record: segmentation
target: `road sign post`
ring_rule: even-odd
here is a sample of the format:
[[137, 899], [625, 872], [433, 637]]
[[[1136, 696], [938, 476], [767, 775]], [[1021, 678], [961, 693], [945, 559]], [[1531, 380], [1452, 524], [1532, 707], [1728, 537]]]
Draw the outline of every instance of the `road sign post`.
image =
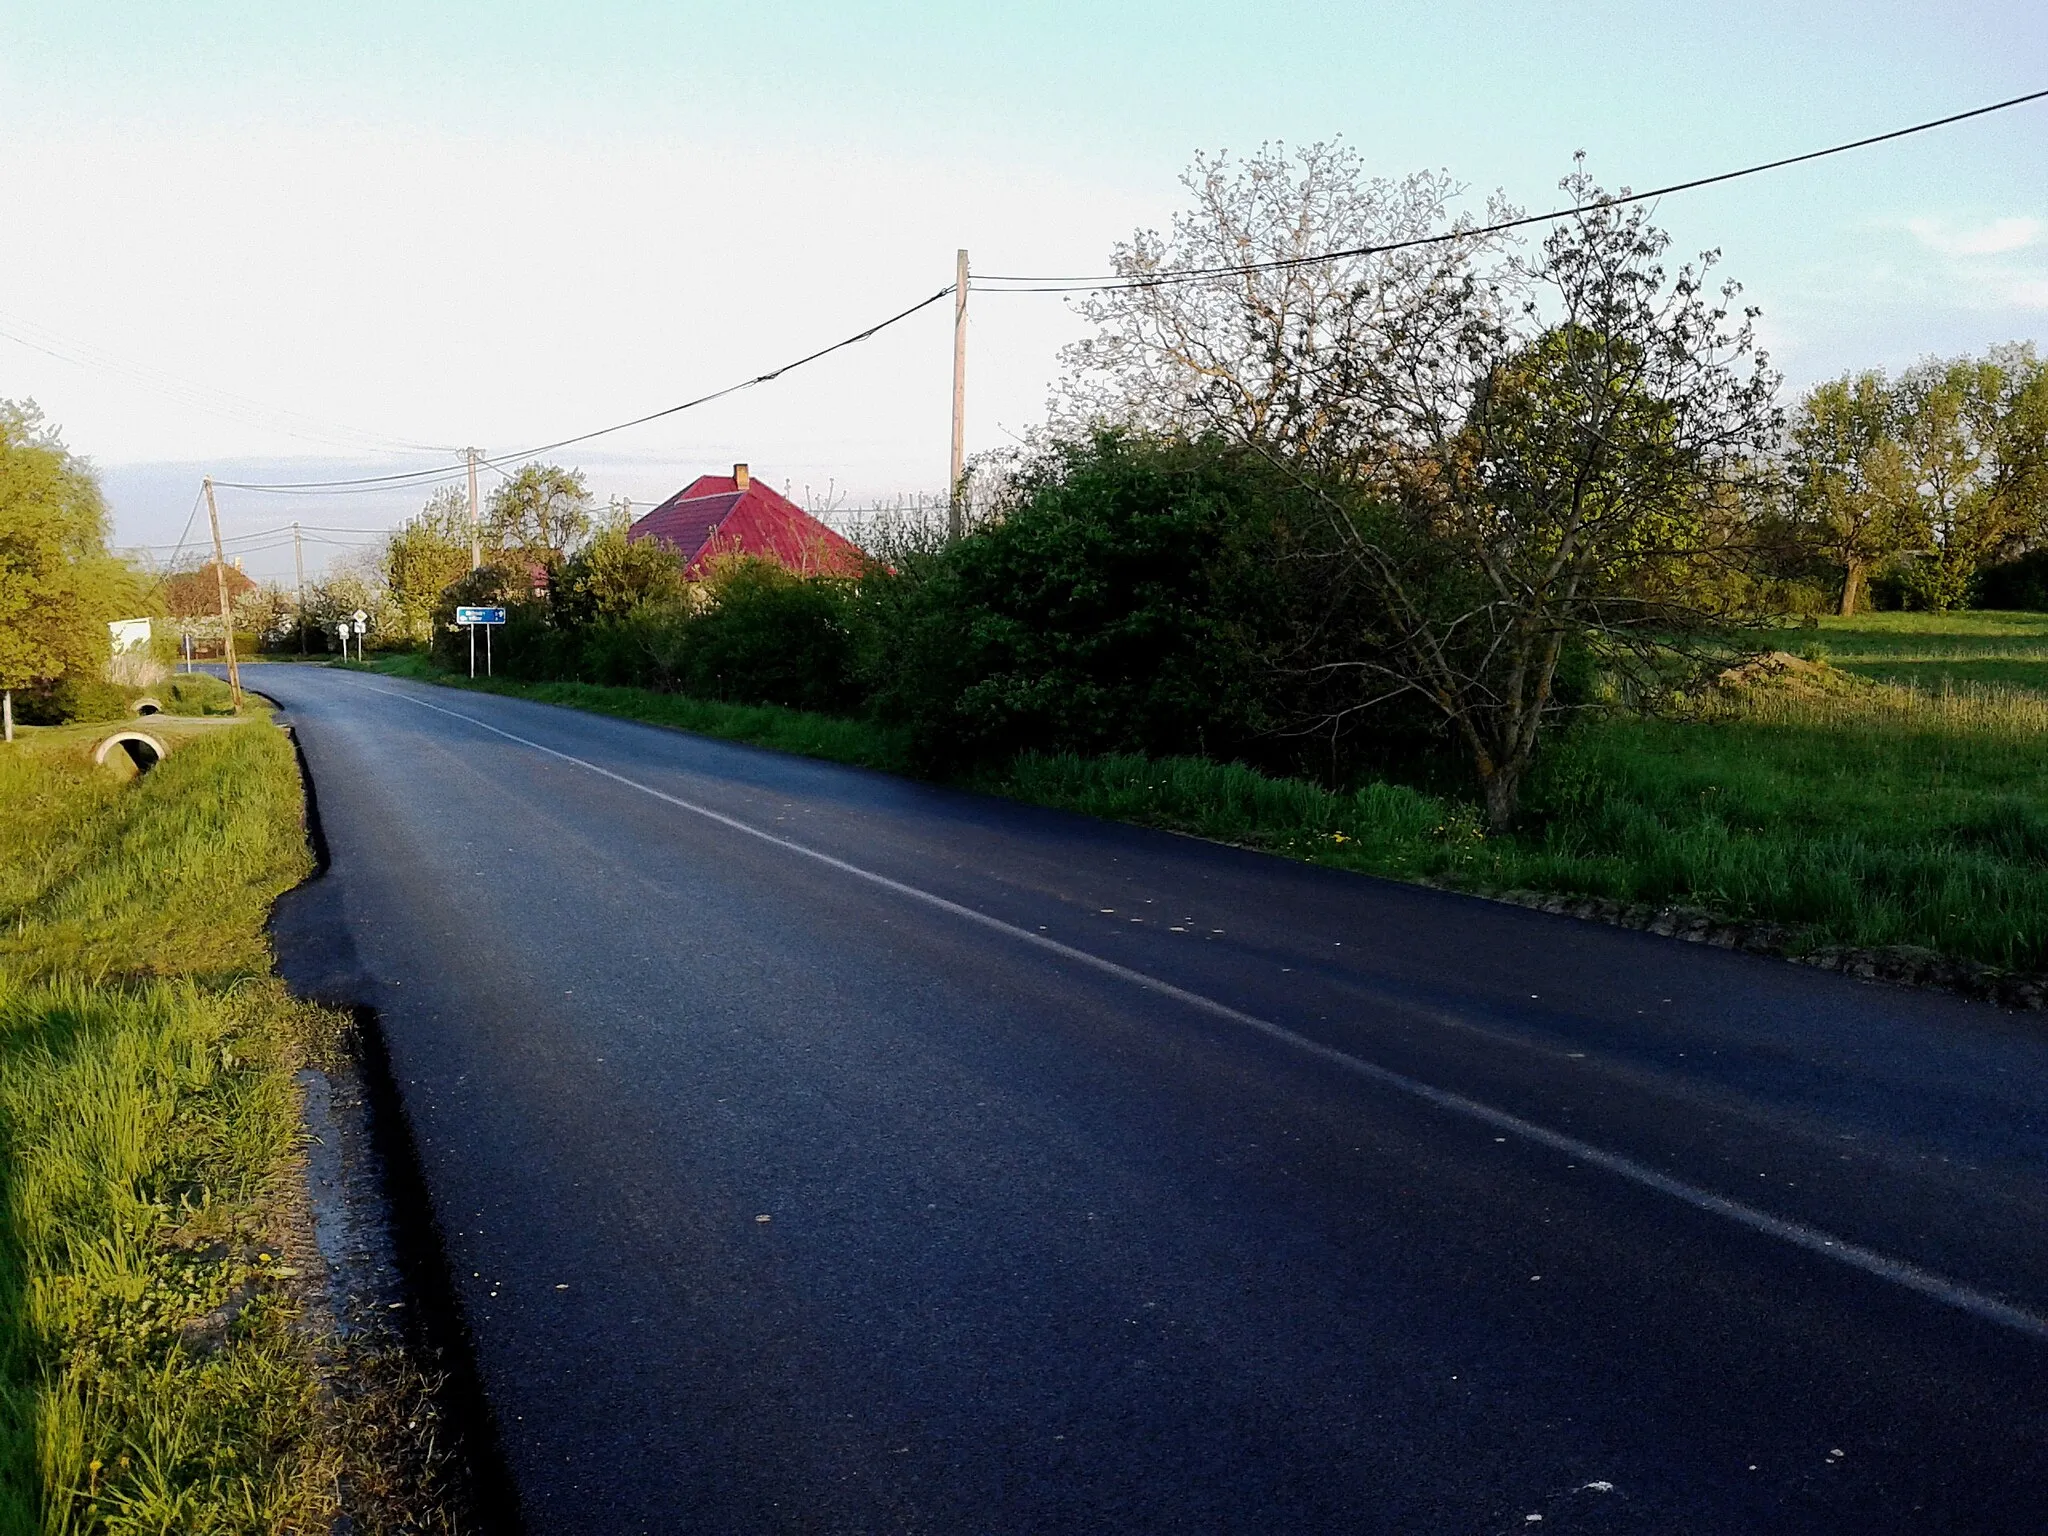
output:
[[491, 647], [490, 632], [493, 627], [506, 623], [506, 610], [501, 606], [465, 606], [456, 608], [455, 621], [469, 630], [470, 676], [475, 677], [475, 645], [476, 629], [480, 626], [485, 629], [486, 647], [486, 676], [491, 676]]

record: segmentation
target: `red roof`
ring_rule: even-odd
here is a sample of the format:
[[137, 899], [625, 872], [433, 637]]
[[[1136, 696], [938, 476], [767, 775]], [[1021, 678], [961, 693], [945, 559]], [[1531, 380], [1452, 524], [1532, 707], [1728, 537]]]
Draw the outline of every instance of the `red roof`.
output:
[[741, 491], [733, 476], [703, 475], [632, 524], [629, 539], [655, 538], [675, 550], [685, 562], [686, 574], [697, 577], [711, 561], [725, 554], [769, 559], [801, 575], [856, 575], [865, 567], [865, 556], [857, 546], [755, 478]]

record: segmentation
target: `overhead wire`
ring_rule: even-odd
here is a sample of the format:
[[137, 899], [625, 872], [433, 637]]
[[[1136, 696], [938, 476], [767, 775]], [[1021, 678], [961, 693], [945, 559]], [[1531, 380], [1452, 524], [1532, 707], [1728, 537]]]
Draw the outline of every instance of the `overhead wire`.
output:
[[1057, 276], [1018, 274], [974, 274], [969, 289], [993, 293], [1082, 292], [1167, 286], [1219, 277], [1281, 270], [1486, 237], [1537, 224], [1552, 222], [1603, 209], [1649, 201], [1845, 153], [1937, 129], [2048, 98], [2047, 88], [1932, 120], [1823, 148], [1635, 193], [1628, 192], [1584, 204], [1401, 240], [1265, 261], [1194, 268], [1164, 269], [1158, 273]]
[[[477, 463], [497, 469], [684, 412], [772, 381], [834, 353], [867, 340], [955, 292], [950, 283], [933, 294], [856, 333], [765, 372], [683, 402], [599, 428], [507, 454], [479, 456]], [[216, 487], [265, 492], [320, 494], [346, 494], [371, 489], [417, 488], [467, 474], [468, 462], [388, 475], [317, 481], [257, 483], [215, 480]]]
[[[1635, 204], [1769, 172], [1893, 141], [2047, 99], [2047, 88], [1953, 114], [1822, 148], [1638, 192], [1626, 192], [1593, 202], [1395, 241], [1256, 262], [1133, 273], [1064, 276], [980, 273], [970, 280], [970, 289], [991, 293], [1080, 292], [1154, 287], [1305, 266], [1476, 239], [1609, 208]], [[475, 463], [505, 475], [505, 467], [685, 412], [781, 378], [791, 372], [867, 340], [955, 293], [957, 285], [951, 284], [856, 333], [769, 370], [671, 406], [507, 454], [477, 456]], [[448, 484], [470, 472], [468, 458], [461, 462], [378, 475], [292, 482], [214, 481], [216, 487], [264, 493], [307, 495], [367, 494]]]

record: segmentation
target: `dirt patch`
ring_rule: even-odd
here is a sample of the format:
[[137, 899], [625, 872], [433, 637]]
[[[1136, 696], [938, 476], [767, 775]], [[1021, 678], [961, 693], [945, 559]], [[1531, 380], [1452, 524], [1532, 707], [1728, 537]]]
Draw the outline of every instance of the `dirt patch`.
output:
[[1809, 660], [1784, 651], [1771, 651], [1717, 674], [1716, 683], [1720, 688], [1732, 691], [1763, 685], [1787, 686], [1818, 691], [1837, 685], [1842, 676], [1824, 662]]

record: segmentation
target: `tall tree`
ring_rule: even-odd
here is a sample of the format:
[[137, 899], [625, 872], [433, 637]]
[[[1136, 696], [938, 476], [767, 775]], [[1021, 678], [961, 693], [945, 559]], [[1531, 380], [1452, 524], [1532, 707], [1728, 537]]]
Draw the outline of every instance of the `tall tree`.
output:
[[501, 550], [551, 568], [561, 563], [591, 532], [594, 506], [582, 472], [557, 466], [529, 464], [501, 484], [489, 495], [487, 540]]
[[[1484, 244], [1477, 239], [1373, 253], [1369, 250], [1461, 228], [1447, 213], [1447, 201], [1462, 190], [1441, 172], [1421, 172], [1399, 180], [1369, 177], [1357, 153], [1339, 142], [1294, 149], [1269, 144], [1242, 162], [1224, 154], [1199, 156], [1182, 178], [1194, 205], [1174, 218], [1167, 234], [1142, 229], [1112, 252], [1112, 267], [1125, 282], [1078, 305], [1096, 334], [1068, 348], [1058, 418], [1069, 429], [1104, 425], [1168, 432], [1212, 430], [1265, 447], [1330, 459], [1384, 428], [1388, 384], [1405, 400], [1413, 394], [1390, 368], [1372, 366], [1399, 353], [1414, 358], [1417, 334], [1469, 322], [1480, 293], [1472, 287], [1471, 261]], [[1335, 260], [1315, 259], [1334, 249], [1361, 252]]]
[[1838, 611], [1845, 616], [1855, 613], [1869, 571], [1902, 552], [1927, 548], [1930, 536], [1899, 427], [1899, 406], [1882, 372], [1867, 371], [1816, 385], [1802, 398], [1788, 426], [1786, 459], [1798, 518], [1810, 546], [1824, 553], [1844, 573]]
[[0, 712], [5, 740], [13, 740], [13, 691], [101, 667], [110, 653], [107, 623], [128, 593], [128, 572], [105, 550], [106, 509], [91, 469], [68, 452], [33, 403], [0, 401]]
[[1899, 383], [1901, 433], [1931, 539], [1930, 552], [1907, 569], [1907, 579], [1925, 605], [1941, 610], [1965, 603], [1977, 572], [1984, 564], [2015, 552], [2048, 530], [2048, 381], [2030, 346], [1992, 348], [1983, 358], [1930, 359], [1907, 371]]
[[[471, 544], [467, 495], [456, 486], [437, 489], [421, 512], [395, 529], [387, 540], [384, 557], [385, 584], [402, 617], [405, 634], [416, 643], [431, 640], [434, 611], [442, 592], [471, 568]], [[485, 558], [495, 559], [496, 551], [489, 551]]]

